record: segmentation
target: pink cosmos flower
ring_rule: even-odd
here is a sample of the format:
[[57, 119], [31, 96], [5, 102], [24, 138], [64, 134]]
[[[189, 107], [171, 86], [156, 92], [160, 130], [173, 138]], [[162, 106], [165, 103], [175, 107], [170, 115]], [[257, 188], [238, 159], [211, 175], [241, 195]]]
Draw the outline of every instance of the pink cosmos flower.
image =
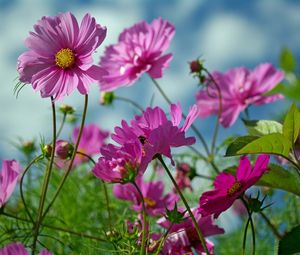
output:
[[[136, 182], [141, 191], [143, 195], [147, 214], [153, 216], [161, 215], [165, 213], [166, 208], [173, 209], [175, 204], [179, 199], [177, 195], [173, 193], [168, 193], [167, 195], [163, 195], [164, 188], [164, 184], [162, 181], [150, 182], [144, 182], [141, 178], [137, 178]], [[142, 212], [142, 200], [136, 188], [130, 183], [124, 185], [118, 184], [114, 185], [113, 192], [116, 197], [123, 200], [127, 200], [132, 202], [133, 204], [131, 208], [138, 212]]]
[[[1, 249], [0, 250], [0, 255], [29, 255], [29, 254], [23, 245], [24, 244], [18, 243], [12, 243], [8, 245]], [[41, 255], [52, 255], [52, 253], [44, 249], [38, 254]]]
[[14, 190], [17, 183], [18, 178], [22, 170], [20, 164], [15, 160], [4, 160], [2, 164], [2, 168], [0, 174], [0, 208], [4, 205], [12, 194]]
[[200, 206], [199, 211], [203, 216], [214, 215], [214, 218], [217, 218], [221, 213], [229, 208], [234, 202], [238, 198], [250, 187], [255, 184], [268, 169], [269, 157], [268, 155], [260, 155], [257, 159], [253, 168], [249, 160], [246, 156], [241, 157], [239, 165], [237, 169], [236, 176], [223, 172], [218, 175], [214, 181], [214, 185], [215, 189], [210, 191], [204, 192], [200, 198]]
[[[96, 154], [99, 154], [101, 148], [105, 143], [106, 138], [108, 138], [110, 132], [104, 131], [94, 124], [90, 124], [84, 126], [82, 134], [79, 145], [77, 151], [85, 154], [89, 156], [92, 156]], [[85, 161], [88, 161], [88, 158], [82, 155], [77, 155], [74, 161], [74, 165], [77, 165]], [[79, 132], [79, 127], [75, 127], [73, 131], [72, 137], [72, 141], [75, 145]]]
[[125, 144], [121, 147], [110, 144], [103, 146], [101, 150], [102, 157], [99, 158], [92, 171], [95, 176], [100, 179], [106, 182], [117, 183], [126, 183], [133, 180], [139, 173], [139, 168], [142, 156], [142, 148], [139, 142], [129, 143]]
[[[193, 189], [191, 185], [191, 181], [189, 176], [190, 168], [189, 164], [185, 163], [181, 163], [176, 166], [176, 170], [175, 179], [177, 184], [179, 188], [183, 190], [183, 189], [188, 188], [192, 191], [193, 191]], [[176, 189], [173, 190], [176, 192]]]
[[31, 83], [34, 89], [40, 91], [42, 98], [52, 96], [55, 100], [62, 99], [65, 95], [69, 95], [76, 87], [81, 94], [87, 94], [89, 89], [89, 85], [99, 79], [106, 72], [98, 66], [93, 65], [92, 54], [105, 38], [106, 34], [106, 28], [101, 26], [88, 14], [85, 15], [79, 27], [77, 20], [72, 13], [66, 12], [54, 17], [43, 17], [34, 27], [35, 32], [31, 32], [29, 36], [25, 41], [25, 46], [30, 49], [18, 58], [18, 71], [20, 75], [20, 81], [26, 83]]
[[139, 141], [143, 146], [143, 158], [141, 164], [141, 171], [145, 171], [148, 165], [156, 154], [161, 154], [171, 159], [172, 164], [175, 165], [171, 155], [171, 147], [177, 147], [194, 144], [196, 139], [193, 137], [185, 137], [185, 133], [197, 117], [198, 115], [198, 107], [195, 105], [192, 106], [183, 125], [179, 128], [182, 116], [182, 111], [179, 103], [170, 105], [171, 120], [168, 120], [165, 112], [159, 107], [152, 108], [148, 107], [142, 115], [136, 115], [134, 120], [132, 120], [130, 125], [125, 121], [123, 119], [121, 127], [116, 127], [112, 135], [112, 139], [121, 145], [129, 141]]
[[[174, 224], [171, 228], [171, 223], [166, 218], [162, 218], [157, 221], [159, 225], [166, 229], [170, 229], [169, 234], [165, 242], [163, 249], [162, 254], [167, 255], [167, 254], [171, 255], [192, 254], [192, 247], [198, 254], [202, 254], [204, 251], [202, 245], [192, 221], [187, 212], [186, 211], [185, 215], [185, 219], [182, 223]], [[220, 234], [224, 234], [224, 229], [220, 228], [216, 225], [214, 225], [211, 216], [202, 217], [197, 208], [193, 208], [192, 211], [204, 237]], [[206, 239], [206, 243], [210, 253], [213, 253], [213, 243]]]
[[101, 91], [112, 91], [119, 87], [132, 85], [143, 73], [147, 72], [153, 79], [162, 77], [163, 71], [167, 66], [172, 57], [172, 54], [163, 55], [164, 51], [168, 48], [175, 31], [174, 26], [161, 18], [156, 19], [150, 24], [143, 21], [125, 30], [120, 34], [118, 43], [107, 47], [103, 57], [100, 59], [100, 66], [109, 72], [106, 74], [102, 73], [100, 80]]
[[[222, 109], [223, 109], [220, 122], [224, 127], [229, 127], [235, 122], [241, 112], [251, 105], [259, 105], [269, 103], [284, 97], [279, 94], [268, 96], [263, 96], [263, 94], [274, 88], [284, 77], [284, 73], [275, 69], [271, 64], [266, 63], [258, 66], [252, 71], [242, 67], [232, 69], [223, 74], [224, 73], [216, 72], [212, 73], [213, 78], [217, 83], [221, 91], [222, 99]], [[207, 90], [203, 90], [197, 93], [196, 97], [199, 108], [199, 116], [204, 117], [215, 114], [218, 114], [219, 108], [218, 92], [215, 85], [209, 79], [207, 83], [208, 87]]]

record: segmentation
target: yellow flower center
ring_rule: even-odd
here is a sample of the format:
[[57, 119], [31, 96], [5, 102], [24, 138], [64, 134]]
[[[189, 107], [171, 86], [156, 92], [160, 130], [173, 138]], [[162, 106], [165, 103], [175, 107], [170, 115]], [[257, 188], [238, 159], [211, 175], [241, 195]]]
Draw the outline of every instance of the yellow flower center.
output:
[[230, 197], [231, 196], [233, 195], [240, 190], [242, 185], [241, 184], [239, 181], [237, 181], [231, 186], [232, 187], [228, 189], [227, 193]]
[[75, 55], [73, 51], [72, 50], [68, 48], [64, 48], [57, 52], [55, 56], [55, 64], [59, 67], [63, 69], [65, 69], [69, 68], [73, 66], [75, 62]]
[[153, 199], [145, 197], [144, 200], [144, 201], [146, 205], [146, 206], [151, 207], [155, 207], [156, 205], [156, 201], [153, 200]]

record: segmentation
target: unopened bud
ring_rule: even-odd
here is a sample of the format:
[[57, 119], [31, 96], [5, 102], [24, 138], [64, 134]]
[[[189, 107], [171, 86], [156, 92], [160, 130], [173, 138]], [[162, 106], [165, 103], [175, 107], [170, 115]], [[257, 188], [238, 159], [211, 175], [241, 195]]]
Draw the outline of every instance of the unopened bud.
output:
[[114, 100], [115, 96], [113, 92], [101, 92], [100, 97], [100, 104], [103, 105], [108, 105], [112, 104], [113, 100]]
[[71, 106], [64, 104], [62, 104], [59, 108], [60, 111], [64, 114], [73, 114], [75, 111], [75, 109]]
[[198, 60], [192, 60], [194, 61], [190, 62], [190, 69], [191, 73], [196, 74], [200, 74], [203, 69], [202, 63]]
[[56, 143], [56, 148], [55, 152], [57, 157], [61, 159], [66, 159], [70, 158], [72, 154], [74, 149], [73, 145], [66, 141], [62, 140], [58, 140]]
[[26, 155], [28, 155], [32, 154], [35, 150], [36, 149], [35, 145], [33, 141], [25, 141], [27, 142], [23, 142], [20, 148], [22, 152]]
[[52, 151], [52, 147], [49, 143], [48, 145], [44, 145], [42, 148], [42, 152], [43, 154], [46, 158], [50, 158], [51, 156]]

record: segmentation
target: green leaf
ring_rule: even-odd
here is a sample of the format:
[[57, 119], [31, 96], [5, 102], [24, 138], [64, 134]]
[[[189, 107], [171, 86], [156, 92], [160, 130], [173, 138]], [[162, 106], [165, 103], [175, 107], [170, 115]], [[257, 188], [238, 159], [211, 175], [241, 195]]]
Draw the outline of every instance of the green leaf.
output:
[[290, 255], [295, 254], [300, 252], [300, 225], [295, 227], [289, 232], [280, 240], [279, 245], [278, 255]]
[[270, 120], [243, 120], [244, 123], [250, 135], [255, 136], [261, 136], [273, 133], [282, 133], [282, 124], [276, 121]]
[[292, 52], [287, 48], [283, 48], [280, 54], [280, 67], [286, 72], [291, 72], [295, 71], [296, 66], [297, 64], [296, 59]]
[[243, 136], [235, 139], [228, 147], [226, 151], [225, 156], [233, 156], [238, 155], [237, 152], [238, 151], [244, 147], [248, 144], [255, 140], [259, 138], [258, 136]]
[[266, 135], [254, 140], [246, 145], [236, 152], [237, 155], [244, 154], [255, 154], [264, 153], [280, 155], [287, 157], [289, 156], [289, 152], [292, 145], [292, 143], [285, 137], [282, 134], [278, 133], [274, 133]]
[[[270, 171], [266, 172], [255, 185], [260, 186], [268, 187], [276, 189], [280, 189], [294, 194], [298, 196], [300, 196], [300, 191], [299, 178], [287, 170], [276, 164], [270, 163], [268, 167], [269, 167]], [[232, 166], [223, 171], [236, 175], [236, 172], [237, 166]]]
[[296, 105], [293, 103], [288, 112], [284, 121], [283, 126], [283, 135], [291, 141], [291, 143], [294, 143], [298, 137], [300, 128], [300, 113]]

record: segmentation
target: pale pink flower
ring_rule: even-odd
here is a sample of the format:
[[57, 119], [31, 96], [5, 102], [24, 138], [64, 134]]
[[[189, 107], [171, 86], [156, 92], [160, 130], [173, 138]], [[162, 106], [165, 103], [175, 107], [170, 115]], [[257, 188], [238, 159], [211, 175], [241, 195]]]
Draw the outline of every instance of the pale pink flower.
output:
[[[225, 73], [215, 72], [211, 74], [217, 83], [222, 95], [222, 108], [223, 110], [221, 115], [220, 122], [224, 127], [229, 127], [235, 122], [241, 112], [251, 105], [260, 105], [269, 103], [282, 98], [283, 96], [279, 94], [268, 96], [264, 96], [263, 94], [273, 89], [284, 77], [284, 73], [275, 69], [271, 64], [265, 63], [258, 66], [252, 71], [242, 67], [231, 69]], [[207, 83], [207, 88], [197, 93], [196, 97], [199, 108], [199, 116], [204, 117], [218, 114], [219, 108], [218, 90], [213, 82], [208, 78]]]
[[88, 94], [90, 84], [96, 81], [106, 72], [101, 68], [93, 64], [92, 54], [105, 38], [106, 34], [106, 28], [101, 26], [88, 14], [85, 15], [79, 27], [77, 20], [72, 13], [68, 12], [52, 17], [44, 17], [34, 26], [34, 30], [25, 41], [25, 46], [30, 49], [18, 58], [18, 71], [20, 75], [20, 81], [24, 83], [31, 83], [33, 87], [36, 91], [40, 91], [42, 97], [48, 97], [52, 96], [56, 100], [70, 94], [77, 88], [81, 94]]
[[[19, 243], [12, 243], [0, 249], [0, 255], [29, 255], [28, 251], [25, 248], [23, 244]], [[52, 253], [44, 249], [38, 254], [41, 255], [52, 255]]]
[[200, 198], [200, 206], [199, 211], [203, 216], [214, 215], [214, 218], [217, 218], [221, 213], [229, 208], [234, 202], [238, 198], [250, 187], [255, 184], [268, 169], [269, 157], [268, 155], [260, 155], [257, 159], [253, 168], [252, 169], [251, 163], [246, 156], [241, 157], [239, 165], [236, 172], [236, 176], [228, 173], [223, 172], [218, 175], [214, 181], [214, 185], [215, 189], [210, 191], [204, 192]]
[[4, 205], [12, 194], [14, 190], [18, 180], [18, 178], [21, 173], [21, 167], [19, 163], [15, 160], [4, 160], [2, 163], [2, 168], [0, 174], [0, 208]]
[[[159, 225], [169, 230], [169, 234], [165, 242], [163, 249], [162, 254], [167, 255], [179, 255], [188, 253], [192, 253], [192, 249], [195, 249], [198, 255], [205, 251], [204, 250], [196, 230], [192, 221], [187, 211], [184, 216], [185, 220], [181, 223], [175, 224], [171, 227], [171, 223], [166, 218], [162, 218], [157, 221]], [[224, 234], [224, 230], [216, 225], [214, 225], [211, 216], [202, 217], [197, 208], [193, 208], [192, 211], [202, 233], [204, 237], [220, 234]], [[210, 253], [213, 254], [213, 243], [206, 239], [205, 240]], [[180, 211], [184, 211], [181, 208]]]
[[[93, 156], [97, 154], [100, 154], [100, 150], [103, 145], [105, 144], [105, 141], [108, 137], [110, 132], [104, 131], [94, 124], [87, 124], [89, 125], [85, 125], [83, 129], [82, 134], [79, 145], [77, 151], [85, 154], [89, 156]], [[88, 161], [88, 158], [83, 155], [77, 154], [74, 161], [74, 165], [77, 165], [83, 162]], [[72, 137], [72, 141], [75, 145], [79, 132], [79, 127], [75, 127], [73, 131]]]
[[[146, 209], [146, 213], [151, 216], [163, 215], [168, 207], [169, 210], [173, 209], [175, 204], [179, 199], [177, 195], [173, 193], [169, 193], [165, 195], [163, 194], [164, 190], [164, 184], [162, 181], [146, 182], [143, 181], [142, 178], [137, 178], [136, 183], [140, 189], [144, 199]], [[127, 200], [132, 202], [134, 204], [130, 207], [134, 210], [138, 212], [142, 212], [142, 201], [141, 197], [136, 188], [133, 184], [129, 183], [124, 185], [120, 184], [114, 185], [113, 192], [116, 197], [123, 200]]]
[[101, 91], [111, 91], [116, 89], [119, 87], [132, 85], [143, 73], [147, 73], [154, 79], [162, 77], [163, 71], [167, 66], [172, 57], [172, 54], [162, 55], [168, 47], [175, 33], [175, 29], [173, 25], [161, 18], [157, 18], [150, 24], [143, 21], [125, 30], [120, 34], [118, 43], [107, 47], [103, 57], [100, 59], [100, 65], [103, 69], [108, 71], [108, 74], [102, 74], [100, 80]]

